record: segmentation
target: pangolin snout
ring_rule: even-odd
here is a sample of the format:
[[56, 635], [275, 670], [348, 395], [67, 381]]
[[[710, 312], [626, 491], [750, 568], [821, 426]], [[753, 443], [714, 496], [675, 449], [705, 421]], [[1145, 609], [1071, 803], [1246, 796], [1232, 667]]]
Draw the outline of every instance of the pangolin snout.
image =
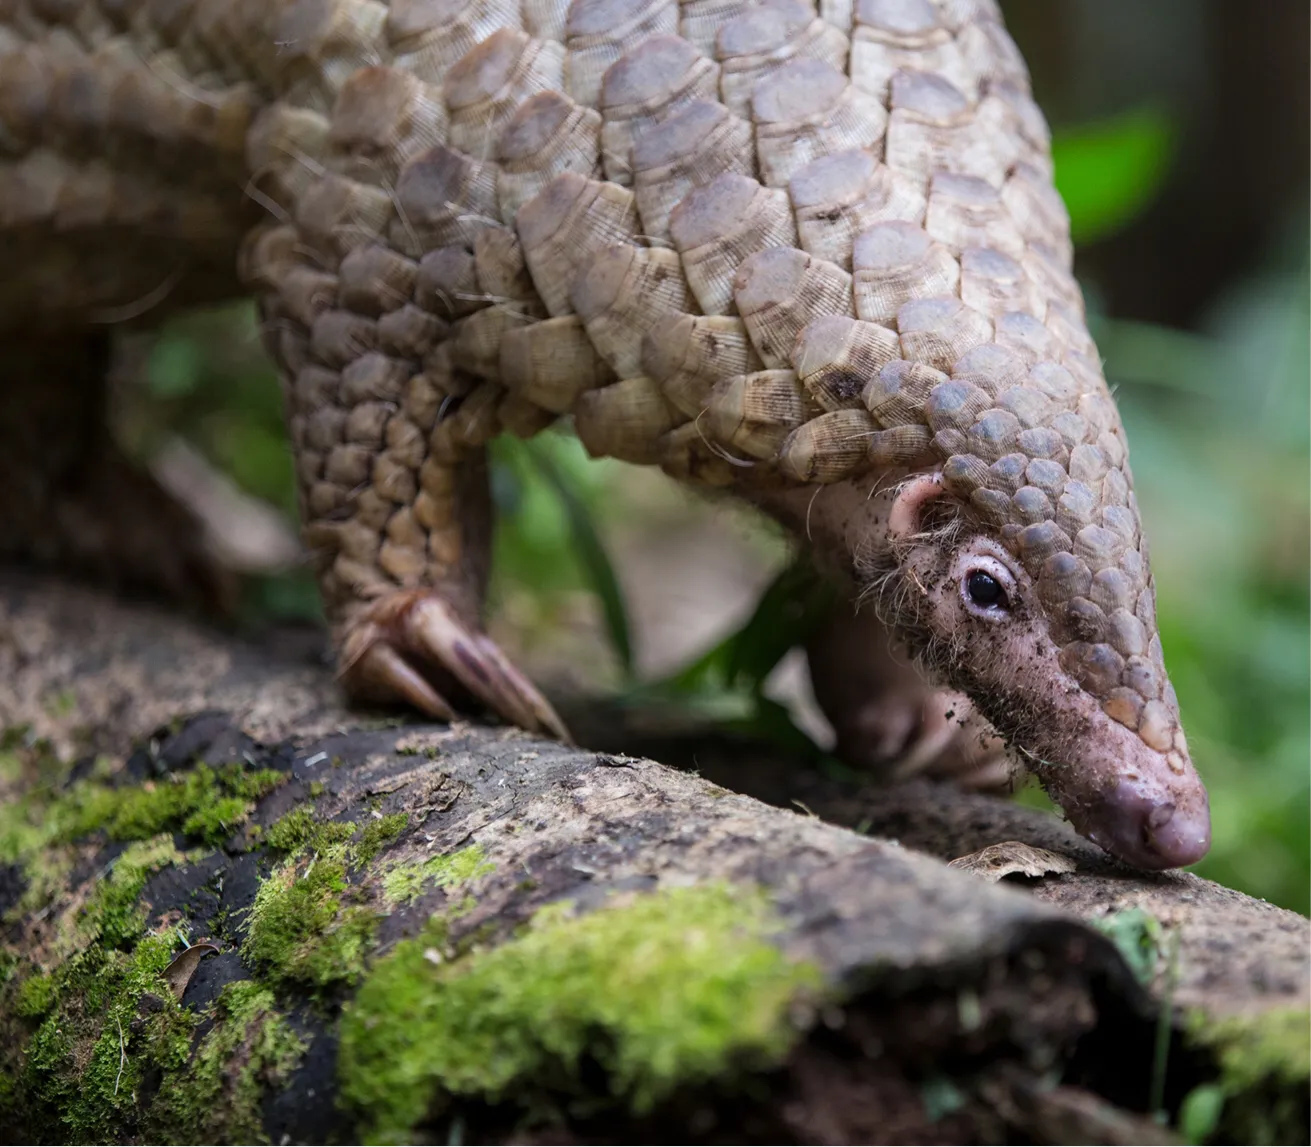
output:
[[1198, 862], [1206, 855], [1210, 845], [1210, 827], [1209, 808], [1205, 791], [1199, 784], [1186, 803], [1181, 803], [1172, 795], [1136, 780], [1121, 780], [1107, 794], [1092, 818], [1097, 827], [1088, 834], [1095, 842], [1120, 859], [1141, 869], [1158, 870], [1182, 867]]

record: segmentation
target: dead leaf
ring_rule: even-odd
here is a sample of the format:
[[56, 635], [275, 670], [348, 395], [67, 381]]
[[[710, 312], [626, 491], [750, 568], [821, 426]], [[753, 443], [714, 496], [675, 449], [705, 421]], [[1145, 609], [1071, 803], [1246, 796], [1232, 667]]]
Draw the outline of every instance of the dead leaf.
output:
[[949, 861], [949, 867], [975, 874], [991, 882], [997, 882], [1009, 875], [1019, 875], [1036, 879], [1051, 874], [1071, 873], [1077, 869], [1076, 861], [1067, 856], [1017, 841], [1009, 841], [992, 845]]
[[218, 945], [208, 941], [202, 941], [190, 946], [176, 956], [162, 974], [164, 979], [169, 985], [177, 999], [181, 999], [201, 959], [210, 954], [217, 954], [222, 950]]

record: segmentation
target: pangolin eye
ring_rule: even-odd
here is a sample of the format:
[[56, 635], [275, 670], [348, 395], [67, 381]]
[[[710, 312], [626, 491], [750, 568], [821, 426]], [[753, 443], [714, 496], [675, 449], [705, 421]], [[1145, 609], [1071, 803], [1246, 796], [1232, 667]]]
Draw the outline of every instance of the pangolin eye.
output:
[[981, 570], [974, 570], [967, 575], [965, 587], [969, 600], [981, 608], [1003, 610], [1007, 608], [1008, 602], [1006, 591], [997, 579], [990, 574]]

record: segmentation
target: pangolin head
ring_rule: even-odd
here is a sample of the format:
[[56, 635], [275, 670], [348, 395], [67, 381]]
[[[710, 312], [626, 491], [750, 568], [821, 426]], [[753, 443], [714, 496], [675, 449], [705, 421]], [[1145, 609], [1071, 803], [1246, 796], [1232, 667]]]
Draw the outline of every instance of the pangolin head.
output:
[[[1027, 364], [1006, 348], [990, 343], [967, 353], [948, 375], [917, 379], [919, 414], [931, 433], [931, 465], [915, 469], [885, 495], [887, 544], [867, 555], [862, 570], [867, 595], [929, 675], [968, 694], [1083, 834], [1136, 868], [1161, 869], [1196, 863], [1207, 851], [1210, 839], [1208, 796], [1192, 765], [1157, 631], [1153, 582], [1119, 414], [1095, 361], [1067, 353], [1062, 363]], [[902, 362], [886, 368], [871, 388], [904, 395], [909, 375], [927, 369]]]

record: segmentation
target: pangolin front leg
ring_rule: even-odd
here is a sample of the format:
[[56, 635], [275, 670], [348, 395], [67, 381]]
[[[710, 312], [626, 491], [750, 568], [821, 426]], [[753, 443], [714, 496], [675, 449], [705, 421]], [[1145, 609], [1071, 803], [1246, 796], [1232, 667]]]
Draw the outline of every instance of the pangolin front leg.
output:
[[[423, 515], [418, 532], [401, 537], [401, 528], [382, 524], [376, 550], [366, 544], [345, 562], [335, 557], [321, 564], [321, 585], [334, 622], [342, 679], [348, 690], [359, 700], [390, 700], [398, 696], [434, 718], [453, 720], [458, 702], [472, 698], [519, 727], [569, 740], [568, 732], [546, 698], [482, 631], [481, 616], [488, 569], [492, 515], [483, 447], [469, 447], [456, 464], [442, 465], [431, 460], [419, 473], [424, 487], [409, 510]], [[406, 543], [424, 552], [423, 575], [400, 588], [391, 582], [400, 567], [394, 551], [388, 550], [387, 566], [382, 566], [382, 546]], [[336, 550], [342, 525], [323, 521], [306, 532]], [[371, 552], [374, 565], [360, 565]], [[363, 514], [375, 504], [366, 499]]]
[[[463, 250], [442, 251], [435, 258], [414, 262], [376, 245], [344, 291], [306, 262], [260, 263], [276, 287], [262, 302], [269, 341], [280, 362], [299, 485], [304, 538], [315, 563], [338, 654], [341, 679], [352, 697], [368, 702], [402, 700], [433, 717], [450, 720], [472, 699], [522, 728], [568, 739], [567, 730], [547, 700], [482, 631], [481, 617], [490, 562], [493, 512], [488, 486], [485, 443], [503, 428], [500, 387], [484, 385], [454, 364], [448, 323], [471, 308], [460, 297], [472, 293], [472, 284], [458, 277], [472, 270], [473, 259]], [[310, 339], [288, 318], [289, 308], [311, 308]], [[395, 306], [401, 281], [427, 305]], [[259, 258], [284, 247], [286, 232], [273, 232]], [[312, 252], [313, 232], [296, 245]], [[355, 261], [348, 256], [342, 266], [348, 275]]]
[[1000, 738], [964, 693], [930, 685], [872, 608], [855, 609], [844, 600], [806, 644], [814, 696], [835, 730], [835, 755], [851, 764], [868, 770], [889, 781], [918, 775], [953, 781], [963, 787], [987, 791], [1003, 791], [1013, 786], [1016, 770]]

